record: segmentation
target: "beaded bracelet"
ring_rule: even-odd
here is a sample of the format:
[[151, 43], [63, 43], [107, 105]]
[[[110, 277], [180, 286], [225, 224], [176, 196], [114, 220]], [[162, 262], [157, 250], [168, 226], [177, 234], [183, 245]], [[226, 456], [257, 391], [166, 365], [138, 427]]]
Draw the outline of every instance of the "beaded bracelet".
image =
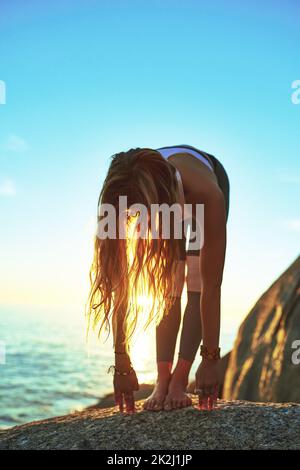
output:
[[130, 370], [127, 372], [120, 371], [113, 365], [112, 365], [108, 368], [107, 373], [110, 373], [112, 369], [114, 369], [114, 373], [118, 375], [125, 376], [130, 375], [134, 370], [131, 364], [130, 366]]
[[207, 347], [202, 345], [201, 346], [201, 350], [200, 355], [205, 358], [211, 360], [216, 360], [220, 359], [220, 349], [219, 347], [213, 350], [214, 351], [209, 351]]

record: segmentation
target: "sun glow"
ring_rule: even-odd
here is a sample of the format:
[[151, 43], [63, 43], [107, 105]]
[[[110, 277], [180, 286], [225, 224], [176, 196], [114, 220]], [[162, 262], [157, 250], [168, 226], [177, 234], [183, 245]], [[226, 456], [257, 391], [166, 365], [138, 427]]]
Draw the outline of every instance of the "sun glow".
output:
[[[130, 342], [130, 355], [136, 370], [139, 375], [140, 382], [150, 382], [154, 380], [154, 373], [148, 372], [154, 370], [155, 352], [155, 322], [148, 319], [152, 308], [154, 313], [159, 306], [159, 298], [155, 299], [151, 290], [151, 284], [143, 271], [136, 281], [135, 298], [130, 300], [135, 303], [135, 311], [138, 312], [136, 326], [133, 336]], [[135, 216], [131, 216], [126, 228], [127, 230], [127, 248], [128, 266], [131, 267], [134, 263], [137, 255], [137, 246], [138, 240], [137, 233], [139, 229], [138, 218], [138, 214]], [[151, 242], [151, 231], [148, 231], [145, 243]], [[146, 328], [149, 323], [150, 328]]]
[[[139, 222], [139, 215], [138, 212], [136, 216], [132, 216], [127, 220], [126, 231], [126, 245], [128, 265], [129, 272], [132, 270], [134, 281], [131, 275], [129, 290], [130, 294], [134, 291], [134, 297], [129, 299], [134, 308], [134, 310], [137, 314], [137, 329], [141, 327], [149, 325], [154, 317], [158, 323], [161, 319], [162, 313], [158, 317], [157, 312], [163, 312], [162, 306], [164, 303], [164, 299], [159, 298], [159, 293], [155, 298], [153, 294], [153, 287], [145, 269], [142, 269], [137, 278], [135, 277], [137, 264], [136, 262], [139, 255], [137, 248], [138, 243], [142, 240], [146, 244], [151, 243], [152, 237], [151, 230], [148, 229], [146, 233], [146, 238], [139, 238], [137, 235], [140, 229]], [[155, 264], [164, 262], [162, 260], [152, 259], [148, 264], [151, 269], [155, 267]], [[131, 315], [129, 311], [128, 321], [131, 321]]]

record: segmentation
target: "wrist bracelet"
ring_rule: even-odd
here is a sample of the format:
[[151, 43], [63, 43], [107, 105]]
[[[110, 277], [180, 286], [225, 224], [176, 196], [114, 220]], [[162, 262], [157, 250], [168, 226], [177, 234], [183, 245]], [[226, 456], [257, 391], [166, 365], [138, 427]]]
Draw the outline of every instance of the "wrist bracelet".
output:
[[209, 360], [216, 360], [220, 359], [220, 349], [219, 347], [213, 350], [209, 351], [207, 347], [202, 345], [201, 346], [200, 355], [205, 358]]

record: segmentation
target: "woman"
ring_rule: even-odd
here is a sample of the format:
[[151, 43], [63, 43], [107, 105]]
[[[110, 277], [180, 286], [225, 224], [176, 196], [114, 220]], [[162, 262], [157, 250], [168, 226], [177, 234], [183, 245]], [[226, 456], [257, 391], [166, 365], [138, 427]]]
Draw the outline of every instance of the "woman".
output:
[[[218, 390], [218, 369], [220, 357], [219, 339], [220, 327], [220, 298], [226, 247], [226, 225], [229, 207], [229, 180], [225, 169], [216, 157], [189, 145], [177, 145], [157, 149], [137, 148], [114, 155], [99, 198], [99, 205], [108, 203], [119, 209], [119, 195], [127, 195], [129, 205], [138, 203], [143, 204], [150, 210], [153, 204], [192, 204], [192, 230], [199, 226], [195, 207], [199, 204], [204, 204], [204, 246], [189, 240], [187, 250], [185, 237], [164, 239], [160, 231], [157, 239], [148, 236], [133, 243], [129, 242], [128, 231], [125, 238], [96, 238], [93, 264], [91, 268], [91, 288], [89, 302], [89, 318], [95, 327], [100, 324], [100, 331], [112, 323], [115, 353], [114, 382], [115, 400], [122, 412], [124, 400], [128, 412], [134, 411], [134, 391], [138, 389], [138, 381], [130, 360], [129, 342], [141, 315], [138, 292], [147, 292], [151, 306], [148, 305], [146, 327], [155, 319], [156, 325], [157, 380], [154, 391], [144, 404], [146, 410], [169, 410], [191, 405], [191, 399], [186, 393], [190, 369], [202, 338], [201, 354], [202, 360], [197, 370], [195, 392], [199, 397], [199, 408], [212, 409], [216, 402]], [[184, 315], [177, 364], [172, 372], [175, 346], [181, 320], [180, 301], [185, 280], [187, 284], [188, 299]], [[129, 215], [126, 223], [132, 219]]]

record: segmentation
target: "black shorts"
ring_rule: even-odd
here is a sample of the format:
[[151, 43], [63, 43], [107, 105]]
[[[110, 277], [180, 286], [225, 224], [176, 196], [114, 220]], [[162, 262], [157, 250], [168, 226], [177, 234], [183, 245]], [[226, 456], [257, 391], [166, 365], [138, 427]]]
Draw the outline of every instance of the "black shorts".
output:
[[205, 152], [202, 151], [201, 153], [205, 154], [209, 157], [213, 164], [214, 170], [214, 172], [217, 178], [218, 182], [218, 184], [224, 195], [225, 200], [226, 214], [226, 221], [227, 221], [229, 213], [230, 188], [229, 178], [227, 173], [224, 167], [220, 161], [214, 156]]

